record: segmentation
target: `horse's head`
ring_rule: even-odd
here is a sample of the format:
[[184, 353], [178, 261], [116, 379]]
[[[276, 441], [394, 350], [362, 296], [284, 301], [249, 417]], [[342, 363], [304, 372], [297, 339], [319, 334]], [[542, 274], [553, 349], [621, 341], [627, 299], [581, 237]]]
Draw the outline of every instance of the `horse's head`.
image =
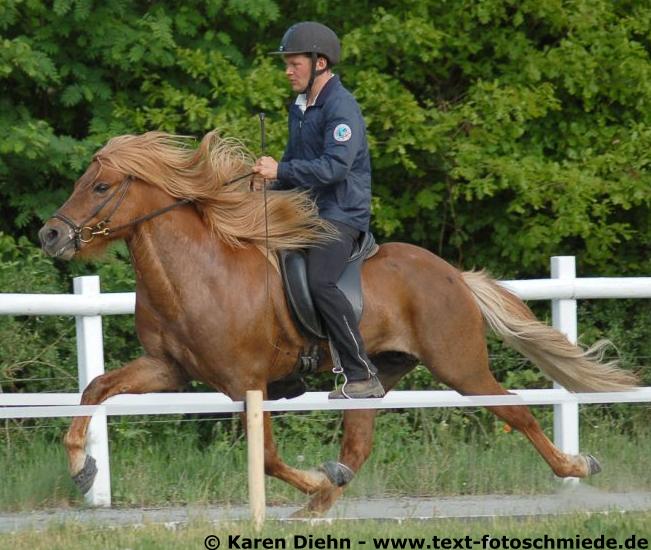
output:
[[44, 225], [39, 232], [39, 236], [43, 250], [50, 256], [68, 260], [77, 255], [87, 257], [101, 252], [110, 241], [128, 237], [138, 219], [149, 206], [146, 198], [148, 185], [136, 178], [94, 160], [75, 184], [71, 196]]

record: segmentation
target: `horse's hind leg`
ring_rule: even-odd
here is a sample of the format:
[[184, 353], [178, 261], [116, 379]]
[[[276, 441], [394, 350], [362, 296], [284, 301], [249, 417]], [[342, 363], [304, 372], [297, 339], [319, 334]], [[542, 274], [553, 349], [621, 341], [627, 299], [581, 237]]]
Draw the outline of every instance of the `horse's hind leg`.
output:
[[345, 486], [359, 470], [369, 456], [372, 448], [374, 423], [377, 410], [346, 410], [344, 414], [344, 432], [340, 454], [339, 463], [328, 463], [324, 465], [328, 474], [327, 483], [316, 493], [305, 507], [297, 512], [294, 516], [318, 516], [328, 511], [343, 492]]
[[[558, 477], [586, 477], [592, 474], [598, 473], [601, 469], [596, 459], [590, 455], [571, 455], [564, 453], [554, 445], [544, 433], [529, 410], [527, 406], [496, 406], [487, 408], [512, 427], [523, 433], [532, 443], [539, 453]], [[502, 390], [500, 393], [509, 394]]]
[[[544, 433], [527, 406], [521, 405], [493, 406], [487, 408], [512, 427], [525, 435], [531, 442], [556, 475], [560, 477], [585, 477], [601, 470], [597, 462], [592, 456], [572, 455], [564, 453], [554, 445]], [[465, 395], [505, 395], [509, 394], [495, 379], [489, 370], [486, 358], [483, 363], [485, 367], [474, 373], [459, 380], [442, 380], [454, 389]]]
[[[82, 393], [81, 405], [96, 405], [115, 395], [125, 393], [143, 393], [172, 390], [182, 386], [188, 381], [180, 369], [151, 357], [143, 356], [119, 368], [99, 376], [92, 381]], [[68, 457], [70, 474], [82, 493], [87, 492], [91, 487], [95, 478], [96, 470], [94, 459], [86, 454], [85, 447], [90, 417], [75, 417], [64, 439]]]
[[270, 413], [264, 413], [264, 465], [266, 474], [277, 478], [291, 485], [306, 494], [312, 494], [324, 487], [330, 484], [324, 472], [311, 470], [302, 470], [291, 467], [282, 460], [278, 454], [273, 438], [272, 426]]
[[[359, 471], [370, 455], [373, 446], [374, 424], [377, 410], [345, 410], [343, 420], [343, 435], [339, 463], [332, 462], [324, 464], [324, 470], [328, 475], [328, 483], [321, 487], [304, 509], [300, 510], [296, 515], [318, 515], [322, 514], [332, 507], [354, 475]], [[408, 372], [417, 364], [418, 360], [407, 354], [396, 352], [387, 352], [372, 357], [372, 361], [379, 368], [379, 374], [383, 387], [388, 391]]]

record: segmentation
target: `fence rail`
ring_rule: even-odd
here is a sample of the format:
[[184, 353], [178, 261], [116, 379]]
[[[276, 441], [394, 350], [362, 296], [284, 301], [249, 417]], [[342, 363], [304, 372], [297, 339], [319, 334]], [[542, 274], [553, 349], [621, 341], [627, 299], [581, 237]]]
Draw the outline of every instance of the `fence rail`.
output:
[[[571, 393], [561, 389], [531, 389], [509, 390], [513, 395], [479, 396], [465, 396], [451, 390], [431, 391], [391, 391], [384, 399], [328, 400], [328, 392], [309, 392], [295, 398], [264, 402], [262, 406], [265, 412], [293, 412], [364, 409], [397, 409], [420, 408], [480, 407], [500, 405], [524, 405], [537, 406], [570, 403], [581, 404], [640, 403], [651, 402], [651, 386], [623, 392]], [[139, 395], [125, 394], [112, 397], [100, 405], [78, 405], [82, 394], [74, 393], [46, 394], [0, 394], [0, 415], [0, 419], [13, 418], [37, 418], [90, 416], [99, 412], [112, 416], [217, 413], [237, 413], [245, 411], [244, 401], [231, 401], [227, 396], [217, 393], [188, 393], [184, 394], [156, 393]]]
[[[3, 293], [0, 305], [0, 315], [26, 315], [30, 316], [51, 315], [92, 316], [127, 314], [133, 314], [135, 310], [135, 293], [104, 293], [93, 296], [74, 294], [21, 294]], [[526, 300], [565, 299], [569, 300], [586, 299], [594, 299], [651, 298], [651, 278], [632, 277], [630, 278], [586, 278], [567, 281], [550, 279], [537, 279], [514, 281], [500, 281], [501, 285]]]
[[[47, 394], [0, 394], [0, 418], [25, 418], [93, 416], [90, 426], [87, 449], [96, 459], [99, 472], [91, 491], [87, 495], [87, 501], [94, 506], [110, 506], [111, 500], [107, 427], [106, 416], [114, 415], [243, 412], [246, 408], [245, 402], [234, 402], [222, 394], [204, 393], [128, 395], [116, 396], [97, 406], [79, 406], [80, 393]], [[327, 400], [327, 392], [311, 392], [295, 399], [264, 402], [259, 405], [263, 411], [289, 411], [432, 407], [459, 407], [497, 405], [554, 405], [554, 441], [563, 451], [572, 454], [578, 453], [579, 404], [651, 402], [651, 387], [641, 388], [629, 392], [572, 394], [557, 386], [556, 389], [512, 390], [513, 396], [464, 396], [452, 391], [391, 392], [381, 400]], [[104, 372], [103, 344], [101, 315], [132, 314], [135, 309], [135, 293], [100, 293], [99, 277], [79, 277], [74, 280], [74, 295], [28, 294], [0, 294], [0, 315], [72, 315], [76, 316], [79, 386], [81, 392], [92, 379]], [[552, 300], [552, 324], [575, 343], [577, 334], [576, 299], [627, 298], [651, 298], [651, 277], [619, 278], [576, 278], [574, 257], [552, 257], [551, 262], [552, 278], [521, 281], [501, 281], [502, 285], [525, 300]], [[250, 503], [255, 516], [260, 514], [260, 501]], [[251, 477], [260, 480], [257, 471]], [[252, 463], [261, 464], [258, 456]]]

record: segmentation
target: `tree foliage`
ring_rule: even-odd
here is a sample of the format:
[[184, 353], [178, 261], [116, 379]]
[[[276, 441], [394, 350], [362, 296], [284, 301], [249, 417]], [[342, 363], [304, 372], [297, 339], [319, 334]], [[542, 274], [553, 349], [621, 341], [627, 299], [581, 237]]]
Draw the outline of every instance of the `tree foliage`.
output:
[[123, 0], [103, 3], [90, 0], [6, 0], [0, 7], [0, 167], [1, 231], [34, 240], [36, 227], [62, 202], [94, 151], [111, 136], [157, 129], [198, 136], [215, 127], [257, 149], [258, 132], [255, 113], [263, 109], [269, 115], [270, 152], [280, 154], [285, 138], [286, 106], [290, 93], [277, 60], [268, 56], [293, 16], [323, 21], [337, 30], [343, 39], [344, 57], [339, 72], [360, 101], [368, 126], [374, 169], [374, 229], [381, 238], [407, 240], [429, 248], [462, 267], [485, 266], [504, 276], [545, 273], [550, 254], [576, 254], [585, 272], [626, 274], [649, 272], [651, 182], [648, 171], [651, 139], [651, 8], [646, 2], [597, 0], [495, 0], [350, 2], [191, 0], [180, 5], [167, 1], [146, 3]]
[[346, 37], [349, 55], [355, 61], [356, 85], [374, 98], [364, 97], [376, 149], [376, 165], [392, 175], [376, 181], [380, 204], [388, 209], [379, 216], [386, 229], [425, 244], [462, 264], [497, 266], [508, 273], [546, 269], [547, 257], [556, 254], [576, 254], [585, 267], [602, 273], [648, 271], [649, 217], [651, 190], [648, 172], [650, 99], [649, 26], [651, 10], [642, 3], [466, 1], [402, 4], [402, 10], [374, 9], [371, 22], [353, 29]]

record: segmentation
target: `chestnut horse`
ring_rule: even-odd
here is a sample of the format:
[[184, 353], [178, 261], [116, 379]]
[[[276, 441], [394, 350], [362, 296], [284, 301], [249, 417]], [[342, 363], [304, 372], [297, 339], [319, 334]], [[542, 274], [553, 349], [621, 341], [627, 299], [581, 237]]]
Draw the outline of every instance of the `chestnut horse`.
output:
[[[272, 250], [317, 245], [332, 234], [306, 194], [293, 191], [250, 192], [245, 178], [254, 161], [237, 142], [208, 133], [195, 150], [187, 139], [154, 131], [142, 135], [115, 137], [97, 152], [66, 202], [39, 232], [44, 250], [51, 256], [66, 259], [96, 255], [115, 239], [126, 240], [136, 276], [136, 330], [146, 354], [93, 380], [83, 393], [81, 404], [95, 405], [116, 394], [173, 391], [195, 378], [235, 400], [244, 400], [246, 390], [260, 389], [266, 397], [269, 382], [279, 381], [293, 373], [299, 353], [310, 344], [294, 324], [284, 296], [281, 278], [265, 255], [265, 244]], [[599, 345], [585, 351], [570, 343], [560, 332], [538, 321], [524, 303], [481, 272], [461, 272], [425, 249], [402, 243], [386, 243], [362, 267], [365, 310], [359, 327], [384, 387], [390, 389], [419, 362], [438, 380], [465, 395], [507, 394], [489, 371], [485, 333], [486, 325], [562, 385], [572, 391], [609, 391], [626, 389], [635, 383], [635, 375], [600, 361]], [[273, 440], [270, 414], [265, 414], [265, 472], [313, 496], [302, 512], [313, 515], [328, 510], [371, 453], [375, 410], [345, 410], [340, 460], [318, 470], [303, 471], [289, 466], [280, 459]], [[490, 411], [526, 436], [558, 477], [585, 477], [600, 470], [592, 455], [567, 455], [552, 444], [526, 406], [489, 406]], [[89, 418], [75, 418], [65, 438], [70, 473], [84, 492], [91, 486], [97, 469], [85, 450]], [[333, 367], [327, 346], [322, 341], [324, 370]]]

